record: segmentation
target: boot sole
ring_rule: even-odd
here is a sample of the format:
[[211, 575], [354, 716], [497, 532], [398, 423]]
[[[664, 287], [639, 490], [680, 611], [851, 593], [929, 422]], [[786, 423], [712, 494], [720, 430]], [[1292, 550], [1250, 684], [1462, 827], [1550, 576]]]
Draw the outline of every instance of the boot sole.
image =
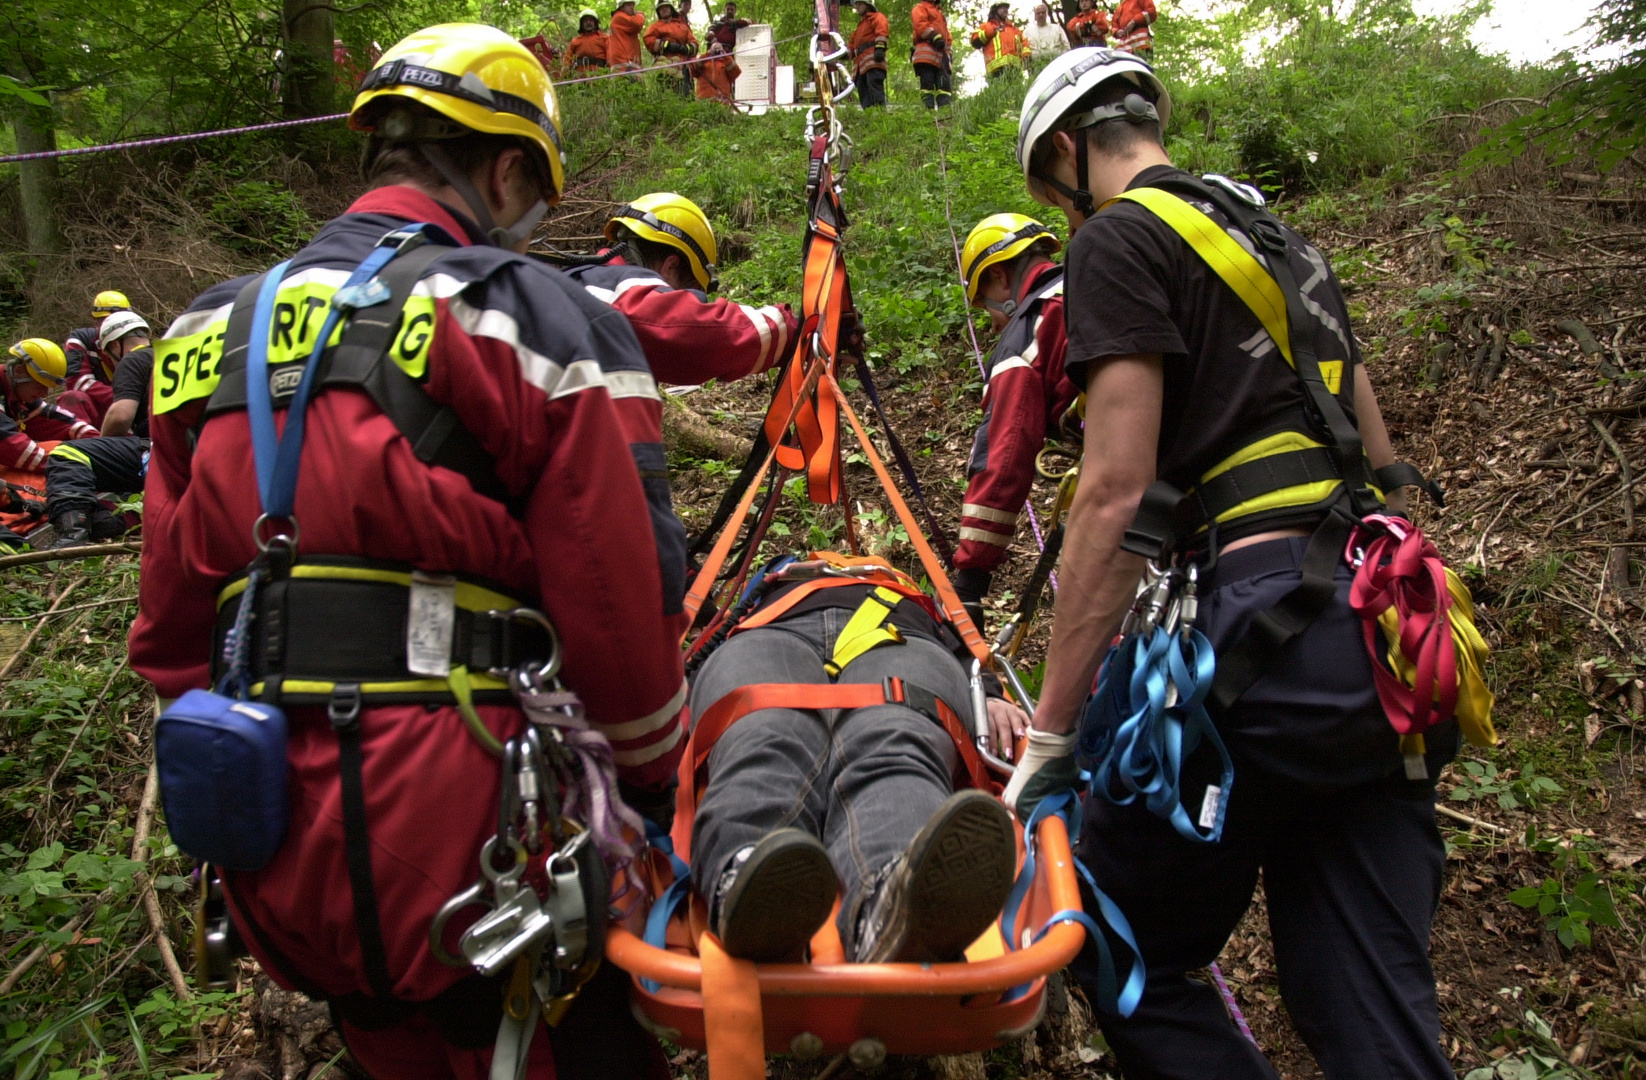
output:
[[1014, 822], [1005, 807], [982, 791], [970, 790], [953, 794], [909, 847], [910, 876], [906, 894], [906, 927], [901, 946], [895, 952], [895, 962], [940, 962], [956, 960], [999, 917], [1013, 882], [1016, 858]]
[[826, 851], [817, 839], [798, 829], [783, 829], [764, 837], [738, 872], [738, 877], [723, 900], [722, 945], [731, 956], [766, 963], [803, 962], [806, 944], [831, 913], [838, 889], [838, 879]]

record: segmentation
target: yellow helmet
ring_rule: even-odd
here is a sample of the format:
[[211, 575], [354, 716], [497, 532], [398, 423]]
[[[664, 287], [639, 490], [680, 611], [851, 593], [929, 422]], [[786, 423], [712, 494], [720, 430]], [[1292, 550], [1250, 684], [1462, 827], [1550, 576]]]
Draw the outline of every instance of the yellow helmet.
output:
[[645, 195], [624, 206], [608, 221], [605, 232], [608, 241], [616, 241], [619, 226], [626, 227], [641, 239], [671, 246], [679, 250], [687, 259], [697, 282], [707, 292], [715, 292], [720, 288], [716, 263], [718, 256], [715, 234], [704, 212], [692, 201], [676, 193], [660, 192]]
[[92, 315], [94, 319], [102, 319], [117, 311], [131, 310], [130, 302], [124, 293], [113, 290], [104, 290], [95, 296], [92, 307]]
[[999, 213], [983, 219], [969, 233], [962, 251], [963, 280], [968, 304], [975, 304], [983, 273], [990, 266], [1011, 260], [1036, 245], [1049, 243], [1051, 254], [1061, 249], [1061, 245], [1052, 231], [1041, 223], [1025, 215], [1013, 213]]
[[[394, 139], [431, 142], [464, 134], [449, 127], [422, 130], [389, 107], [395, 98], [417, 102], [470, 131], [519, 137], [542, 151], [553, 188], [549, 201], [557, 202], [563, 189], [565, 168], [559, 108], [552, 83], [542, 64], [516, 39], [493, 27], [469, 22], [436, 25], [414, 33], [390, 48], [363, 80], [350, 112], [350, 128]], [[391, 116], [397, 119], [379, 128]]]
[[41, 338], [28, 338], [11, 346], [9, 352], [12, 364], [26, 371], [30, 378], [49, 389], [55, 389], [64, 383], [67, 373], [67, 360], [60, 346], [50, 340]]

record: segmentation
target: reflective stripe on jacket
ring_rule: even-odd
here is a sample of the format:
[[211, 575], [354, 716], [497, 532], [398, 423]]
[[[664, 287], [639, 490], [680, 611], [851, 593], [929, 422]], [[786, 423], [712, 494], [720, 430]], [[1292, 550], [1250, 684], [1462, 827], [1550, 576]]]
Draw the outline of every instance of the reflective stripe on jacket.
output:
[[[943, 11], [929, 0], [918, 0], [911, 13], [914, 45], [912, 63], [939, 67], [944, 66], [946, 53], [952, 46], [952, 40]], [[941, 50], [933, 44], [933, 40], [941, 40], [945, 45]]]
[[1114, 47], [1124, 51], [1134, 51], [1152, 48], [1152, 24], [1158, 16], [1154, 0], [1122, 0], [1113, 17]]
[[1096, 45], [1101, 47], [1107, 44], [1110, 28], [1108, 13], [1100, 8], [1092, 11], [1080, 13], [1068, 20], [1067, 33], [1074, 46]]
[[849, 41], [849, 45], [855, 62], [854, 74], [860, 75], [869, 70], [887, 70], [887, 62], [875, 59], [875, 49], [885, 49], [889, 36], [889, 25], [886, 15], [877, 11], [869, 11], [858, 23]]
[[983, 419], [977, 431], [967, 471], [969, 480], [963, 502], [956, 568], [990, 571], [1003, 562], [1034, 479], [1036, 456], [1079, 392], [1062, 371], [1067, 343], [1064, 318], [1064, 268], [1048, 264], [1025, 283], [1023, 297], [992, 352], [983, 402]]
[[1024, 60], [1029, 57], [1031, 50], [1026, 37], [1020, 29], [1008, 22], [1004, 24], [987, 21], [971, 36], [971, 45], [982, 50], [987, 75], [1008, 66], [1021, 67]]
[[722, 298], [711, 299], [697, 289], [673, 289], [653, 271], [615, 260], [608, 263], [575, 268], [568, 273], [596, 298], [616, 308], [629, 320], [655, 378], [671, 384], [696, 384], [712, 379], [730, 381], [769, 369], [787, 357], [799, 323], [786, 304], [753, 307]]

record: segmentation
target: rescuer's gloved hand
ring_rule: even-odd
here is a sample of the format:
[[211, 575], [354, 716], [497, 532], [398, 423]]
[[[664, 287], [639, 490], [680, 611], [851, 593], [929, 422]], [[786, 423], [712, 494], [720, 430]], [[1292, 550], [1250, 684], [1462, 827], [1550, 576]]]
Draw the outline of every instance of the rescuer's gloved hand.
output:
[[878, 63], [886, 63], [886, 46], [876, 46], [874, 50], [874, 60]]
[[1079, 781], [1079, 770], [1075, 760], [1078, 738], [1076, 731], [1056, 735], [1030, 728], [1026, 748], [1002, 797], [1021, 822], [1027, 823], [1043, 799], [1064, 790], [1075, 788]]

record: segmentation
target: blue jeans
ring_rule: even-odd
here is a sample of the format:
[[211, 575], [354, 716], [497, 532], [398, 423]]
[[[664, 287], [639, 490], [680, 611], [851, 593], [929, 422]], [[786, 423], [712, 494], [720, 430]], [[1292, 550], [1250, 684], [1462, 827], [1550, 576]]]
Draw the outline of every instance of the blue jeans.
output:
[[[950, 794], [958, 755], [950, 737], [935, 721], [903, 705], [887, 704], [848, 710], [765, 709], [745, 715], [720, 737], [708, 759], [709, 780], [695, 817], [692, 841], [694, 882], [706, 897], [735, 853], [781, 827], [801, 828], [824, 842], [843, 887], [841, 939], [850, 942], [846, 916], [864, 882], [899, 856]], [[732, 636], [704, 665], [691, 689], [691, 714], [699, 716], [724, 695], [742, 686], [763, 683], [829, 684], [823, 664], [853, 611], [828, 607]], [[845, 666], [837, 682], [878, 684], [887, 676], [897, 676], [934, 692], [952, 707], [963, 711], [969, 698], [967, 674], [955, 656], [937, 643], [910, 635], [902, 644], [878, 646]]]

